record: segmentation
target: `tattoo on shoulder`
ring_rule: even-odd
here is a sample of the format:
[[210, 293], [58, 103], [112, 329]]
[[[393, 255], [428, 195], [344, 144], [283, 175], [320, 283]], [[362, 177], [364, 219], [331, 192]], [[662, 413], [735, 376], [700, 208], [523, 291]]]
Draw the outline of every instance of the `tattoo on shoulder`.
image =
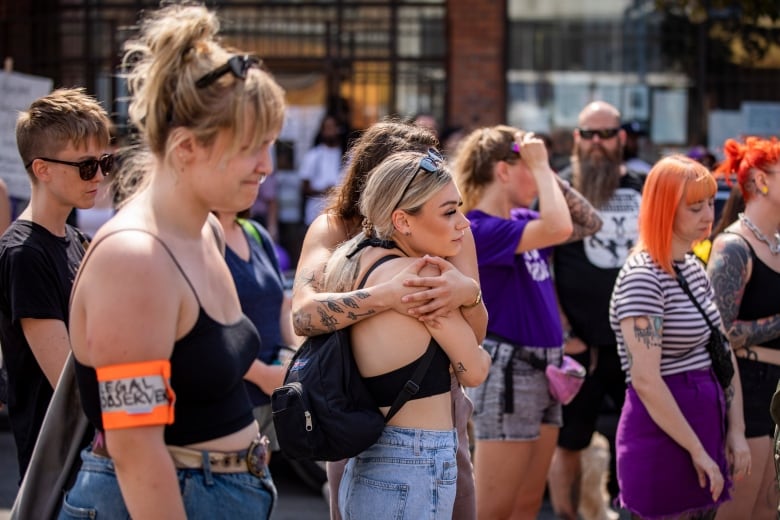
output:
[[750, 259], [749, 251], [743, 239], [736, 236], [731, 237], [721, 236], [715, 242], [707, 269], [715, 296], [715, 300], [720, 312], [726, 329], [730, 328], [738, 313], [748, 275], [748, 266]]
[[661, 348], [662, 344], [662, 333], [663, 321], [661, 316], [640, 316], [634, 318], [634, 330], [635, 338], [649, 349], [652, 347]]

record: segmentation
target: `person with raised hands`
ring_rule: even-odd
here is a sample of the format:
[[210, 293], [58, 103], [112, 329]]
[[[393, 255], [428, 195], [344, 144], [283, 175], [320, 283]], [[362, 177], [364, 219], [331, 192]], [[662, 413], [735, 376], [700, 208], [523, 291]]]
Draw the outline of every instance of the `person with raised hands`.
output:
[[[550, 394], [545, 371], [532, 364], [532, 357], [542, 365], [553, 364], [560, 367], [563, 357], [563, 335], [549, 264], [552, 246], [596, 232], [602, 224], [591, 205], [550, 169], [545, 143], [532, 134], [505, 125], [475, 129], [460, 143], [454, 164], [454, 174], [464, 199], [464, 208], [472, 226], [484, 299], [489, 315], [486, 338], [482, 344], [493, 360], [487, 382], [468, 391], [475, 407], [475, 473], [478, 519], [534, 518], [541, 507], [547, 474], [561, 422], [561, 403]], [[538, 197], [539, 211], [528, 209]]]

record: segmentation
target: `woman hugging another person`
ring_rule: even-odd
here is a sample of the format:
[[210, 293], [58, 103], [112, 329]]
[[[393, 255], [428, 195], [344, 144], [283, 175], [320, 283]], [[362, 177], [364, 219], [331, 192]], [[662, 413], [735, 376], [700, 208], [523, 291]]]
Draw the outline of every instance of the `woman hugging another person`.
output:
[[[457, 467], [456, 460], [457, 438], [453, 425], [450, 374], [451, 365], [463, 385], [473, 386], [482, 382], [487, 373], [489, 358], [461, 313], [451, 312], [432, 321], [423, 322], [405, 312], [389, 311], [376, 314], [352, 325], [350, 333], [355, 357], [361, 374], [381, 410], [386, 413], [430, 346], [434, 349], [433, 358], [416, 395], [391, 418], [377, 442], [347, 463], [339, 491], [339, 507], [342, 518], [451, 519], [456, 493]], [[426, 154], [406, 152], [396, 154], [383, 161], [368, 177], [360, 201], [360, 213], [365, 216], [364, 231], [335, 250], [325, 268], [324, 291], [345, 292], [355, 290], [360, 279], [371, 285], [384, 283], [404, 272], [419, 258], [429, 255], [452, 257], [460, 251], [469, 223], [459, 209], [461, 202], [457, 188], [437, 152], [433, 150]], [[423, 267], [422, 274], [436, 275], [435, 267]]]

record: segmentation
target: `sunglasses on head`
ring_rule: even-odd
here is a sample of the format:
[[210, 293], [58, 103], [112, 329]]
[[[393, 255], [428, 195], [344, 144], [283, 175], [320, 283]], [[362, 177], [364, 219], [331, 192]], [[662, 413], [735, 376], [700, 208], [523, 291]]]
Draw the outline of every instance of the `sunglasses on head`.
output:
[[620, 128], [594, 129], [587, 129], [579, 128], [578, 130], [580, 137], [587, 140], [591, 140], [594, 136], [598, 136], [602, 140], [611, 139], [618, 135]]
[[28, 169], [35, 160], [40, 160], [48, 162], [78, 167], [79, 175], [82, 180], [87, 181], [92, 180], [96, 175], [99, 167], [104, 175], [109, 175], [112, 171], [114, 163], [114, 156], [111, 154], [105, 154], [98, 158], [92, 158], [77, 162], [41, 157], [36, 157], [25, 165], [25, 169]]
[[444, 158], [439, 151], [433, 148], [429, 148], [426, 155], [420, 159], [418, 166], [414, 173], [405, 186], [403, 190], [396, 206], [396, 209], [403, 199], [409, 188], [414, 181], [419, 171], [422, 170], [428, 173], [435, 173], [439, 171], [444, 160]]
[[206, 74], [197, 80], [195, 84], [197, 88], [206, 88], [215, 82], [225, 74], [230, 73], [235, 77], [242, 80], [246, 79], [247, 71], [253, 67], [262, 65], [262, 59], [255, 55], [244, 54], [246, 55], [236, 55], [228, 59], [226, 63]]

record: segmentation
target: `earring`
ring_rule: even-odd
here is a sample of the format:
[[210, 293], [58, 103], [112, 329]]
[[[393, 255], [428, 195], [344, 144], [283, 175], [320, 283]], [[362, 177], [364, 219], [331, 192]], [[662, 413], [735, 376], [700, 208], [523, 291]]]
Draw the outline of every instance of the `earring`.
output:
[[765, 195], [767, 195], [769, 191], [767, 186], [762, 186], [760, 189], [761, 193]]

